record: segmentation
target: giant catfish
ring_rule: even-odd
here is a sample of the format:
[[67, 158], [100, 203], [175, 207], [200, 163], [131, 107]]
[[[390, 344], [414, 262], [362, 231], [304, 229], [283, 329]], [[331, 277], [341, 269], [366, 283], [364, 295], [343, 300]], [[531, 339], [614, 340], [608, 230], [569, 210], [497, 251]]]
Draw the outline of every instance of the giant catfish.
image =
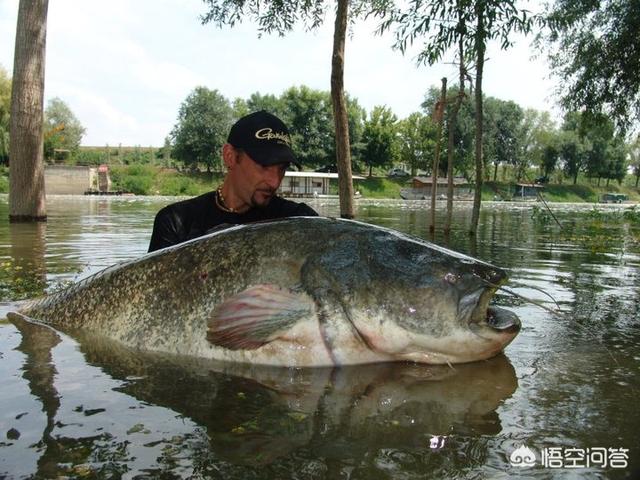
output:
[[506, 281], [506, 273], [498, 267], [393, 230], [350, 220], [315, 217], [298, 217], [227, 228], [108, 268], [64, 290], [28, 303], [16, 314], [69, 333], [87, 331], [108, 337], [134, 348], [236, 362], [289, 366], [325, 366], [397, 361], [409, 361], [432, 364], [461, 363], [491, 358], [503, 350], [521, 329], [518, 317], [506, 309], [488, 305], [497, 287]]

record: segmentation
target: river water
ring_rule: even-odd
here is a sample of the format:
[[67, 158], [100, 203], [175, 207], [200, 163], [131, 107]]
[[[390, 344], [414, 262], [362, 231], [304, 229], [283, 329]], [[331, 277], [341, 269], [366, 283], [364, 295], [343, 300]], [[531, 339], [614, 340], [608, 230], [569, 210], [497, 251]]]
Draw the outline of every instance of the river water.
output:
[[[522, 331], [502, 356], [483, 362], [439, 368], [408, 364], [379, 365], [338, 369], [280, 369], [219, 365], [131, 351], [112, 343], [74, 339], [43, 327], [25, 325], [22, 334], [10, 323], [0, 321], [0, 478], [220, 478], [263, 479], [586, 478], [640, 478], [640, 440], [640, 213], [627, 207], [552, 205], [553, 215], [539, 205], [498, 203], [484, 205], [476, 241], [467, 236], [472, 206], [461, 202], [454, 211], [454, 231], [446, 238], [437, 230], [435, 242], [507, 268], [512, 290], [548, 308], [560, 307], [566, 314], [560, 316], [505, 292], [497, 295], [497, 303], [516, 311], [523, 323]], [[0, 318], [22, 301], [70, 284], [115, 263], [145, 254], [155, 213], [174, 199], [53, 197], [48, 200], [49, 223], [38, 225], [8, 225], [6, 198], [0, 196]], [[357, 219], [387, 226], [428, 239], [428, 207], [424, 202], [359, 201]], [[312, 200], [311, 205], [323, 215], [337, 215], [339, 206], [332, 200]]]

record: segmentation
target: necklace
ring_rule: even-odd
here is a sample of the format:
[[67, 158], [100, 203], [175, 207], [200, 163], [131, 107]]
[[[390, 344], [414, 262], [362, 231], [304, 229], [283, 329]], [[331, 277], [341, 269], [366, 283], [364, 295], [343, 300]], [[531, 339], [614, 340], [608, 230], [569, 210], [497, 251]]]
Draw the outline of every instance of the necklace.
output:
[[216, 191], [215, 200], [216, 206], [221, 210], [228, 213], [236, 213], [235, 209], [227, 206], [226, 203], [225, 199], [222, 193], [222, 186], [221, 184]]

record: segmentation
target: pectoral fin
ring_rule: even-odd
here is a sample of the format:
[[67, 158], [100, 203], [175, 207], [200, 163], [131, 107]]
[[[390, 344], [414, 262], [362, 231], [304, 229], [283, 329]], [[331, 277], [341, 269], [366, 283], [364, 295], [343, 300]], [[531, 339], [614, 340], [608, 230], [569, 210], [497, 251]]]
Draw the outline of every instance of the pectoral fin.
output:
[[235, 295], [216, 307], [212, 313], [208, 323], [207, 340], [212, 344], [233, 350], [244, 349], [256, 349], [272, 341], [300, 320], [311, 313], [313, 309], [313, 304], [309, 297], [302, 293], [295, 293], [275, 285], [263, 284], [251, 287]]

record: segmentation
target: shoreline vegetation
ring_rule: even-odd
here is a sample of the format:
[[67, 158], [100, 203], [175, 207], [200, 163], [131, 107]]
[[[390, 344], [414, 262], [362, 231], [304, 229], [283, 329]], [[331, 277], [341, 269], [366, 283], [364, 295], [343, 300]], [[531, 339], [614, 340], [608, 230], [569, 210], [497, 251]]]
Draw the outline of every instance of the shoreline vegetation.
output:
[[[110, 165], [110, 175], [112, 182], [111, 190], [146, 196], [196, 196], [215, 189], [222, 181], [225, 174], [218, 172], [191, 171], [149, 164], [131, 164], [129, 165]], [[628, 176], [627, 181], [620, 185], [616, 182], [610, 182], [608, 186], [603, 183], [599, 186], [587, 179], [580, 179], [576, 185], [566, 182], [545, 184], [542, 192], [544, 201], [558, 203], [599, 203], [605, 193], [618, 193], [626, 195], [628, 203], [640, 203], [640, 190], [631, 182], [632, 178]], [[367, 178], [355, 181], [355, 189], [360, 192], [362, 198], [385, 199], [400, 199], [400, 190], [409, 186], [411, 177], [390, 178], [381, 172]], [[511, 200], [516, 180], [490, 181], [484, 180], [482, 190], [482, 201]], [[0, 193], [9, 193], [8, 168], [0, 166]], [[337, 182], [331, 182], [331, 194], [337, 194]]]

